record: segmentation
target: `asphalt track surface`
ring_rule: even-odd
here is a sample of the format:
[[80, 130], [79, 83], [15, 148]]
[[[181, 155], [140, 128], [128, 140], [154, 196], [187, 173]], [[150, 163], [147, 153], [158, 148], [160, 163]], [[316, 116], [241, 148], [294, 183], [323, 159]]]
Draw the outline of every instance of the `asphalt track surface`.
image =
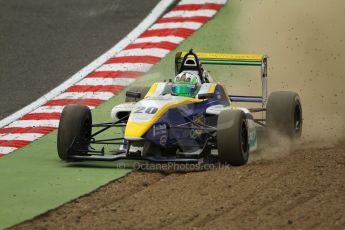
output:
[[101, 0], [97, 1], [87, 0], [61, 0], [57, 1], [45, 0], [14, 0], [8, 1], [0, 0], [0, 93], [1, 97], [0, 104], [0, 120], [22, 108], [51, 90], [113, 46], [126, 35], [146, 17], [159, 0], [144, 1], [140, 0]]

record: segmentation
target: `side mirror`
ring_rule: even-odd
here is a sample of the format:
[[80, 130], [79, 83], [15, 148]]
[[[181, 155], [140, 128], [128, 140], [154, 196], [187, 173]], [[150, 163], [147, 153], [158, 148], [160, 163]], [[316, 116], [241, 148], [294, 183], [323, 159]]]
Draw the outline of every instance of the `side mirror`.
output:
[[198, 95], [198, 99], [209, 99], [214, 97], [214, 93], [203, 93], [205, 94], [200, 94]]
[[141, 93], [139, 92], [127, 91], [126, 93], [126, 97], [129, 97], [137, 99], [141, 98]]

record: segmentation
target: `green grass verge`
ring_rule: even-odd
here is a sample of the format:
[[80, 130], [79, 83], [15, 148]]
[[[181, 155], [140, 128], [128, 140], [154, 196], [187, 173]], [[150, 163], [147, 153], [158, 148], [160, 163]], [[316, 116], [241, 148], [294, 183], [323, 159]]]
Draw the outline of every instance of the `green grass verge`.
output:
[[[47, 135], [24, 148], [18, 150], [14, 153], [0, 159], [0, 187], [1, 191], [0, 202], [1, 206], [0, 213], [0, 228], [4, 228], [28, 219], [80, 196], [90, 192], [112, 180], [116, 179], [129, 173], [132, 169], [120, 169], [115, 167], [115, 163], [88, 163], [68, 164], [61, 162], [58, 158], [56, 151], [56, 131]], [[239, 46], [240, 42], [238, 39], [236, 27], [236, 18], [240, 12], [236, 11], [236, 6], [230, 3], [221, 10], [217, 17], [207, 24], [179, 46], [178, 51], [186, 51], [192, 48], [196, 51], [203, 52], [233, 52], [240, 51], [233, 48]], [[171, 52], [168, 56], [152, 68], [150, 72], [143, 77], [137, 80], [133, 85], [149, 85], [156, 81], [160, 81], [174, 77], [174, 58], [175, 52]], [[109, 121], [111, 108], [115, 105], [124, 101], [124, 91], [122, 93], [100, 106], [92, 112], [95, 122]], [[217, 76], [217, 80], [221, 81], [230, 86], [236, 79], [232, 77], [237, 70], [233, 68], [230, 74], [229, 67], [222, 67], [210, 66], [209, 68], [213, 76]]]
[[[0, 159], [0, 188], [1, 192], [0, 201], [1, 206], [0, 213], [0, 229], [4, 228], [33, 217], [48, 210], [56, 207], [68, 201], [90, 192], [112, 180], [122, 177], [131, 171], [131, 169], [120, 168], [116, 168], [114, 163], [89, 163], [67, 164], [59, 160], [56, 149], [56, 130], [29, 145], [9, 155], [5, 156]], [[113, 104], [121, 102], [124, 96], [119, 96], [99, 107], [92, 113], [96, 121], [109, 120], [109, 112]]]

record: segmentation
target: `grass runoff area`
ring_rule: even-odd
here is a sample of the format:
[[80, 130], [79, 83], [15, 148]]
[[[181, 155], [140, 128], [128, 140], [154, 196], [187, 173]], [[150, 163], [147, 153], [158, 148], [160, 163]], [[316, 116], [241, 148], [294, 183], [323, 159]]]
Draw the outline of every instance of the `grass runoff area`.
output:
[[[0, 212], [0, 228], [5, 228], [34, 217], [49, 210], [57, 207], [71, 200], [88, 193], [109, 182], [124, 176], [132, 170], [131, 168], [116, 168], [114, 163], [109, 162], [103, 163], [63, 163], [58, 157], [56, 147], [56, 130], [25, 147], [0, 159], [0, 189], [1, 193], [0, 200], [1, 207]], [[218, 14], [217, 16], [189, 38], [179, 47], [151, 69], [149, 73], [137, 80], [132, 86], [139, 85], [149, 85], [154, 82], [174, 77], [174, 57], [176, 51], [188, 51], [191, 47], [197, 52], [241, 52], [233, 47], [240, 47], [236, 36], [237, 32], [235, 28], [236, 19], [240, 13], [233, 1], [230, 1]], [[124, 101], [124, 91], [92, 111], [94, 122], [103, 122], [110, 121], [110, 112], [113, 106]], [[217, 80], [227, 85], [227, 81], [234, 80], [231, 75], [228, 67], [210, 66], [206, 67]]]

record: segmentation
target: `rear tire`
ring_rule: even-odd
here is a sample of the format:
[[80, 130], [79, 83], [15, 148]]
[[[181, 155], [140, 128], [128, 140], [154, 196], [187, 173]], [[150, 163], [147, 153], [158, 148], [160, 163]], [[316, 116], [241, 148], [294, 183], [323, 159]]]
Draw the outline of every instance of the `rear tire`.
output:
[[[77, 154], [76, 152], [73, 152], [73, 148], [71, 148], [74, 141], [75, 146], [72, 147], [78, 147], [78, 150], [83, 150], [84, 148], [86, 153], [87, 152], [91, 137], [92, 125], [92, 117], [90, 109], [87, 106], [75, 104], [73, 105], [68, 105], [63, 109], [59, 125], [57, 137], [57, 144], [58, 154], [61, 160], [68, 161], [71, 155]], [[81, 154], [84, 152], [79, 152], [77, 153]]]
[[150, 88], [151, 87], [147, 87], [141, 86], [143, 87], [132, 87], [127, 90], [127, 91], [136, 92], [140, 93], [141, 95], [141, 97], [136, 99], [137, 98], [130, 97], [126, 97], [125, 102], [134, 102], [144, 99], [144, 98], [148, 92]]
[[288, 91], [278, 91], [270, 94], [267, 104], [266, 119], [266, 123], [268, 128], [272, 131], [277, 131], [286, 136], [292, 139], [298, 138], [301, 136], [302, 128], [302, 109], [299, 95], [297, 93]]
[[218, 115], [217, 133], [218, 157], [221, 163], [228, 163], [234, 166], [240, 166], [246, 164], [248, 160], [249, 156], [248, 130], [247, 127], [246, 118], [244, 112], [240, 110], [224, 110]]

